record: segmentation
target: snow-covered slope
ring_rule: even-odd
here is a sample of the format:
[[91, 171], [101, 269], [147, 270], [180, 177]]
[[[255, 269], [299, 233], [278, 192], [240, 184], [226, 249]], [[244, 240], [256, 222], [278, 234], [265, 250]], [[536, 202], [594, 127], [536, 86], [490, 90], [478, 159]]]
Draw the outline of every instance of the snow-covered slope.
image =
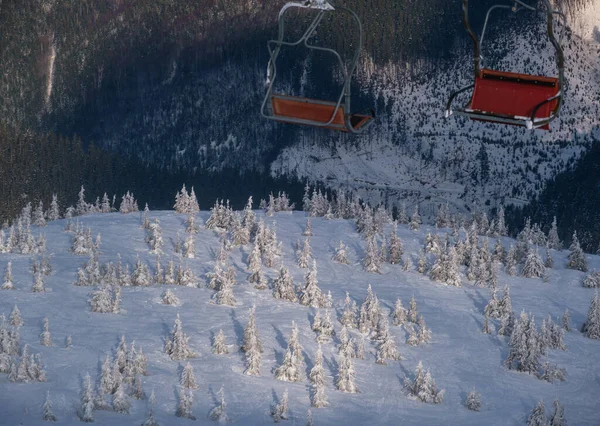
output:
[[[591, 142], [600, 138], [600, 42], [591, 36], [590, 22], [599, 23], [597, 9], [599, 1], [588, 4], [588, 13], [576, 13], [572, 19], [573, 32], [564, 34], [566, 90], [564, 106], [559, 119], [552, 123], [550, 132], [536, 131], [457, 118], [444, 119], [445, 104], [453, 91], [472, 83], [472, 61], [470, 52], [456, 55], [456, 66], [432, 71], [429, 65], [408, 70], [397, 64], [377, 68], [365, 60], [360, 80], [384, 101], [385, 108], [380, 108], [376, 124], [367, 136], [350, 141], [341, 138], [337, 143], [323, 144], [309, 134], [299, 138], [300, 142], [285, 149], [271, 167], [273, 174], [289, 172], [314, 180], [321, 180], [331, 186], [358, 190], [362, 197], [373, 203], [384, 201], [392, 203], [407, 198], [420, 203], [424, 212], [446, 199], [460, 212], [475, 205], [481, 210], [502, 204], [525, 204], [543, 188], [544, 182], [572, 165]], [[487, 39], [482, 53], [487, 60], [486, 66], [496, 69], [542, 75], [557, 75], [553, 49], [545, 36], [545, 27], [540, 23], [539, 28], [512, 30], [514, 22], [504, 23], [507, 32]], [[464, 96], [454, 102], [461, 105], [469, 99]]]
[[[64, 232], [62, 219], [39, 230], [47, 236], [53, 272], [46, 280], [47, 293], [32, 293], [31, 257], [22, 255], [0, 254], [0, 270], [12, 260], [16, 291], [0, 291], [0, 312], [8, 316], [16, 303], [25, 322], [20, 330], [21, 344], [29, 344], [32, 353], [41, 353], [47, 372], [47, 383], [10, 383], [6, 374], [0, 374], [0, 424], [42, 425], [41, 406], [48, 390], [60, 425], [81, 424], [76, 414], [83, 375], [88, 371], [94, 383], [100, 372], [99, 364], [108, 353], [112, 356], [121, 335], [141, 346], [148, 358], [148, 375], [143, 377], [143, 388], [147, 395], [154, 389], [157, 398], [156, 415], [162, 425], [188, 425], [190, 421], [175, 417], [178, 368], [185, 363], [171, 360], [163, 351], [163, 343], [179, 313], [192, 349], [200, 355], [191, 360], [198, 384], [192, 411], [200, 424], [211, 424], [206, 415], [215, 406], [218, 388], [224, 385], [228, 414], [234, 424], [253, 425], [273, 423], [268, 411], [275, 393], [280, 399], [285, 389], [289, 391], [290, 424], [303, 424], [310, 406], [308, 379], [298, 383], [285, 383], [274, 379], [273, 369], [281, 363], [293, 320], [298, 325], [308, 371], [314, 362], [317, 345], [310, 327], [315, 310], [301, 305], [273, 299], [270, 290], [256, 290], [247, 281], [246, 258], [252, 246], [234, 248], [229, 260], [236, 270], [238, 284], [233, 288], [238, 305], [234, 308], [214, 305], [204, 279], [199, 288], [169, 286], [182, 302], [177, 307], [160, 304], [160, 296], [166, 286], [123, 287], [120, 314], [91, 313], [88, 301], [91, 288], [74, 286], [77, 268], [87, 259], [70, 253], [72, 234]], [[389, 312], [399, 296], [407, 307], [412, 296], [434, 335], [430, 343], [415, 347], [406, 345], [407, 334], [403, 328], [390, 326], [403, 360], [389, 361], [387, 366], [375, 364], [375, 346], [367, 340], [365, 360], [355, 360], [358, 394], [346, 394], [335, 390], [338, 339], [323, 345], [329, 408], [313, 409], [315, 425], [415, 424], [442, 425], [523, 425], [534, 405], [542, 398], [548, 407], [556, 396], [565, 405], [568, 421], [574, 425], [597, 425], [600, 389], [599, 341], [588, 339], [576, 330], [565, 335], [566, 351], [549, 350], [548, 360], [567, 370], [567, 381], [553, 385], [529, 375], [508, 370], [502, 363], [508, 354], [507, 337], [482, 334], [483, 309], [491, 294], [488, 289], [474, 287], [463, 278], [463, 288], [446, 287], [414, 271], [403, 272], [401, 266], [385, 265], [381, 274], [365, 273], [360, 264], [366, 246], [350, 221], [313, 218], [312, 248], [318, 267], [318, 283], [322, 290], [332, 292], [334, 302], [333, 317], [340, 317], [346, 291], [359, 305], [364, 300], [370, 283], [384, 311]], [[512, 277], [500, 272], [499, 286], [510, 285], [514, 313], [531, 312], [540, 321], [549, 314], [556, 319], [569, 307], [575, 329], [582, 326], [594, 291], [581, 287], [583, 273], [565, 269], [567, 252], [553, 252], [556, 267], [549, 273], [549, 281]], [[151, 255], [137, 216], [116, 214], [82, 216], [79, 223], [102, 236], [100, 263], [116, 262], [118, 252], [132, 268], [137, 254], [153, 268], [155, 256]], [[289, 267], [296, 284], [301, 284], [306, 271], [295, 266], [294, 243], [303, 237], [305, 213], [278, 213], [265, 221], [276, 225], [278, 239], [282, 242], [283, 255], [279, 263]], [[404, 376], [412, 377], [419, 360], [430, 370], [439, 387], [447, 390], [442, 405], [423, 404], [405, 395], [402, 385]], [[244, 376], [244, 356], [239, 350], [249, 309], [256, 304], [258, 328], [264, 349], [261, 377]], [[196, 239], [197, 257], [183, 261], [200, 277], [213, 270], [220, 238], [217, 233], [202, 228]], [[160, 219], [165, 243], [163, 264], [174, 256], [173, 245], [177, 233], [185, 230], [185, 216], [169, 212], [152, 212], [150, 217]], [[146, 401], [134, 401], [130, 416], [107, 411], [94, 411], [96, 425], [141, 425], [146, 415]], [[415, 232], [402, 225], [398, 231], [406, 251], [415, 262], [428, 228]], [[231, 350], [229, 355], [218, 356], [211, 353], [211, 340], [222, 328]], [[464, 407], [465, 396], [474, 387], [482, 394], [482, 412], [471, 412]], [[349, 248], [350, 266], [331, 261], [332, 252], [341, 239]], [[40, 346], [43, 318], [48, 317], [53, 341], [52, 347]], [[600, 268], [600, 257], [588, 256], [590, 267]], [[72, 348], [64, 348], [64, 339], [72, 335]], [[274, 278], [278, 270], [265, 268], [268, 278]], [[340, 323], [334, 319], [335, 332], [340, 333]], [[199, 216], [205, 221], [209, 215], [202, 211]], [[503, 238], [505, 246], [513, 241]]]

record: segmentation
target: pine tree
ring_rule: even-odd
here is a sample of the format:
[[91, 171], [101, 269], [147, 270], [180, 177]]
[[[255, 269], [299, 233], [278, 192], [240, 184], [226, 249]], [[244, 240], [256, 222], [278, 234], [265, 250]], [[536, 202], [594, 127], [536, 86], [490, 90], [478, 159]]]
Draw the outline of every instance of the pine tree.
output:
[[419, 251], [418, 265], [417, 269], [419, 273], [424, 274], [427, 272], [428, 264], [427, 259], [423, 250]]
[[232, 307], [236, 306], [236, 300], [233, 294], [233, 282], [231, 278], [232, 274], [225, 273], [219, 289], [213, 296], [213, 299], [216, 304], [221, 305], [232, 306]]
[[142, 425], [140, 426], [159, 426], [159, 424], [156, 420], [154, 416], [154, 408], [156, 404], [156, 400], [154, 390], [152, 390], [150, 397], [148, 401], [148, 413], [146, 419]]
[[43, 331], [41, 335], [40, 336], [40, 344], [43, 346], [52, 346], [51, 334], [49, 330], [49, 322], [48, 318], [44, 318], [43, 323]]
[[352, 358], [356, 357], [355, 349], [352, 341], [349, 337], [345, 326], [343, 326], [340, 335], [340, 344], [338, 348], [338, 354], [344, 352], [346, 356]]
[[543, 401], [539, 401], [528, 418], [527, 423], [528, 426], [548, 426], [545, 411], [545, 407]]
[[598, 291], [596, 291], [592, 299], [588, 313], [586, 321], [582, 328], [582, 332], [586, 334], [586, 337], [593, 339], [600, 339], [600, 302], [598, 294]]
[[421, 362], [419, 362], [415, 372], [415, 377], [413, 381], [407, 378], [405, 380], [405, 387], [409, 394], [417, 398], [422, 402], [439, 404], [439, 403], [443, 402], [444, 390], [438, 390], [434, 381], [429, 371], [425, 371]]
[[52, 410], [52, 403], [50, 399], [50, 392], [46, 390], [46, 394], [45, 401], [42, 407], [43, 413], [41, 418], [45, 421], [53, 421], [53, 422], [57, 421], [57, 419]]
[[346, 292], [345, 304], [344, 311], [340, 319], [340, 323], [345, 326], [351, 328], [357, 328], [356, 313], [357, 309], [356, 307], [356, 303], [351, 300], [348, 292]]
[[308, 268], [311, 259], [313, 259], [311, 246], [310, 245], [310, 241], [309, 237], [306, 237], [303, 244], [302, 249], [300, 249], [300, 245], [298, 242], [297, 257], [297, 263], [300, 268]]
[[334, 261], [339, 263], [348, 265], [350, 263], [347, 257], [346, 247], [342, 241], [340, 241], [340, 243], [334, 254], [333, 259]]
[[221, 355], [227, 354], [229, 353], [229, 349], [226, 343], [226, 338], [224, 334], [222, 329], [220, 329], [218, 334], [214, 338], [212, 350], [214, 354]]
[[482, 331], [487, 334], [491, 334], [491, 331], [489, 321], [489, 317], [487, 313], [484, 316], [484, 325]]
[[186, 258], [191, 258], [191, 259], [195, 258], [196, 253], [195, 249], [194, 234], [190, 233], [191, 234], [188, 234], [184, 242], [183, 247], [183, 256]]
[[298, 300], [295, 292], [293, 280], [291, 275], [286, 267], [282, 266], [280, 269], [278, 277], [274, 280], [273, 285], [273, 298], [287, 300], [291, 302], [297, 302]]
[[318, 330], [317, 341], [320, 343], [326, 343], [330, 341], [331, 337], [335, 334], [332, 322], [330, 316], [329, 312], [327, 309], [325, 317], [321, 322], [320, 326]]
[[193, 398], [193, 394], [192, 390], [179, 389], [179, 401], [175, 416], [191, 420], [196, 420], [196, 417], [192, 414]]
[[164, 348], [165, 352], [170, 356], [172, 360], [181, 360], [195, 357], [196, 355], [189, 347], [189, 338], [183, 333], [181, 321], [178, 313], [171, 336], [167, 339]]
[[538, 278], [542, 277], [545, 273], [545, 268], [537, 249], [533, 245], [528, 245], [525, 263], [523, 267], [523, 275], [527, 278]]
[[317, 261], [313, 260], [313, 264], [311, 269], [306, 273], [305, 278], [305, 282], [304, 286], [301, 290], [299, 300], [302, 305], [309, 306], [315, 308], [325, 307], [326, 301], [319, 287], [318, 288], [317, 273], [316, 262]]
[[43, 293], [46, 291], [43, 279], [41, 272], [39, 272], [35, 274], [34, 279], [34, 284], [32, 287], [32, 292], [38, 292]]
[[83, 384], [83, 390], [81, 394], [81, 400], [78, 414], [81, 421], [86, 422], [93, 422], [94, 420], [93, 414], [94, 402], [93, 403], [94, 398], [93, 393], [90, 375], [86, 373]]
[[480, 411], [481, 407], [481, 396], [474, 388], [472, 391], [468, 393], [466, 399], [465, 404], [468, 409], [474, 411]]
[[12, 263], [13, 262], [9, 261], [6, 267], [5, 272], [4, 281], [1, 287], [2, 290], [14, 290], [13, 278], [12, 271]]
[[219, 405], [218, 405], [212, 409], [209, 415], [209, 418], [214, 421], [218, 422], [222, 424], [229, 422], [229, 419], [226, 413], [226, 404], [224, 396], [224, 389], [222, 385], [217, 395], [221, 398], [220, 399]]
[[583, 281], [583, 286], [587, 288], [600, 288], [600, 271], [593, 271], [585, 277]]
[[514, 245], [511, 245], [509, 249], [508, 253], [506, 257], [506, 271], [508, 275], [513, 276], [517, 275], [517, 266], [518, 262], [517, 257], [517, 251]]
[[251, 347], [256, 346], [261, 354], [263, 352], [263, 348], [262, 343], [259, 337], [256, 322], [256, 307], [254, 306], [250, 309], [248, 323], [244, 329], [244, 337], [243, 344], [241, 348], [242, 351], [247, 352]]
[[247, 375], [260, 376], [260, 369], [262, 361], [262, 348], [260, 347], [257, 334], [254, 333], [250, 334], [246, 343], [246, 349], [245, 353], [246, 359], [246, 369], [244, 373]]
[[275, 376], [277, 380], [293, 382], [301, 381], [301, 369], [303, 362], [302, 348], [299, 343], [298, 338], [298, 330], [295, 322], [292, 322], [292, 332], [288, 340], [288, 346], [281, 366], [275, 369]]
[[307, 217], [306, 220], [305, 231], [304, 229], [303, 235], [308, 237], [313, 236], [312, 229], [311, 220], [310, 222], [310, 217]]
[[574, 231], [572, 239], [572, 243], [570, 247], [569, 261], [567, 266], [568, 268], [578, 270], [584, 272], [588, 272], [588, 267], [587, 260], [584, 253], [580, 246], [577, 236], [576, 231]]
[[180, 386], [185, 389], [198, 389], [196, 382], [192, 365], [188, 361], [185, 366], [182, 370], [180, 378]]
[[417, 323], [418, 315], [418, 311], [416, 301], [413, 294], [411, 298], [409, 305], [408, 318], [409, 321], [413, 323]]
[[47, 213], [47, 219], [50, 221], [54, 221], [59, 219], [60, 217], [59, 207], [58, 202], [57, 195], [53, 193], [52, 199], [49, 210]]
[[560, 241], [558, 234], [558, 230], [557, 225], [556, 216], [554, 216], [550, 231], [549, 230], [548, 239], [548, 245], [550, 249], [559, 250], [562, 248], [562, 244]]
[[288, 420], [288, 393], [287, 388], [283, 394], [282, 398], [278, 403], [276, 400], [271, 408], [271, 416], [273, 417], [275, 424], [282, 420]]
[[519, 371], [536, 374], [540, 367], [540, 359], [541, 351], [540, 338], [535, 325], [533, 317], [530, 318], [524, 311], [513, 329], [511, 334], [509, 343], [510, 347], [510, 352], [505, 362], [509, 369], [516, 369]]
[[386, 360], [400, 360], [400, 355], [393, 337], [388, 330], [388, 321], [387, 317], [382, 315], [380, 322], [383, 322], [382, 332], [380, 338], [380, 342], [377, 351], [377, 358], [376, 362], [379, 364], [385, 364]]
[[380, 254], [378, 253], [376, 241], [374, 236], [372, 236], [368, 239], [366, 252], [365, 257], [363, 260], [363, 266], [365, 271], [368, 272], [380, 273], [380, 267], [381, 261]]
[[336, 383], [336, 387], [339, 391], [343, 392], [352, 393], [359, 393], [359, 390], [355, 383], [355, 372], [353, 363], [351, 357], [347, 356], [344, 351], [339, 353], [338, 362], [338, 377]]
[[422, 222], [421, 217], [419, 214], [419, 208], [418, 204], [417, 204], [411, 217], [410, 220], [409, 226], [411, 230], [416, 231], [420, 229], [420, 226]]
[[389, 238], [389, 260], [390, 264], [401, 264], [402, 256], [404, 252], [402, 243], [400, 239], [397, 234], [397, 222], [394, 222], [392, 231]]
[[314, 365], [309, 374], [309, 378], [312, 385], [324, 385], [325, 381], [325, 371], [323, 365], [323, 355], [322, 350], [320, 342], [315, 356], [315, 360]]
[[549, 420], [548, 426], [567, 426], [567, 422], [564, 413], [564, 407], [560, 403], [558, 399], [555, 399], [553, 403], [554, 411]]
[[251, 275], [248, 280], [251, 283], [258, 283], [260, 280], [260, 275], [262, 271], [262, 266], [261, 259], [260, 248], [258, 244], [254, 244], [251, 252], [247, 260], [248, 264], [248, 268], [251, 273]]
[[571, 331], [570, 320], [570, 314], [568, 308], [567, 309], [566, 307], [565, 312], [562, 318], [562, 325], [564, 330], [567, 331]]
[[19, 327], [23, 325], [23, 321], [21, 317], [20, 311], [17, 306], [18, 305], [15, 305], [9, 317], [9, 321], [10, 325], [17, 327]]

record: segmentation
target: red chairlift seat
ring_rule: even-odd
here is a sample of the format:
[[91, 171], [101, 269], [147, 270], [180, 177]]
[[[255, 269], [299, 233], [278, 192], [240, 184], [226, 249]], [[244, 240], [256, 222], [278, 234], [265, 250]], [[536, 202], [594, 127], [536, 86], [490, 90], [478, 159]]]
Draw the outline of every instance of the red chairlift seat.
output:
[[[475, 79], [475, 84], [470, 104], [465, 110], [483, 116], [477, 120], [486, 121], [484, 115], [492, 115], [509, 119], [526, 120], [531, 117], [536, 107], [540, 105], [535, 114], [535, 118], [549, 117], [556, 107], [558, 101], [557, 96], [560, 90], [559, 80], [556, 78], [490, 70], [481, 68], [480, 74]], [[549, 123], [538, 128], [549, 130]], [[548, 98], [553, 100], [547, 102]], [[507, 124], [516, 124], [508, 122]]]
[[[324, 126], [326, 129], [337, 130], [345, 132], [349, 131], [346, 124], [344, 106], [340, 105], [336, 112], [336, 102], [325, 101], [299, 97], [272, 94], [271, 99], [273, 115], [274, 119], [281, 122], [300, 124], [304, 120], [308, 126], [316, 122], [325, 124], [331, 121], [329, 125]], [[359, 130], [371, 120], [373, 119], [373, 115], [357, 114], [351, 114], [349, 118], [349, 123], [355, 131]], [[335, 112], [335, 117], [331, 120]]]

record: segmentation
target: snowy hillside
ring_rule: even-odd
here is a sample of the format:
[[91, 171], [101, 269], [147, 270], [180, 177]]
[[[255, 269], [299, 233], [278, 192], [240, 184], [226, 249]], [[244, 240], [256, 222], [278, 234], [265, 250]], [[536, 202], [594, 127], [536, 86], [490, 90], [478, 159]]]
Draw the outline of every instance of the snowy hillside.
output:
[[[597, 7], [600, 3], [596, 1], [589, 4], [590, 14], [577, 14], [577, 22], [572, 21], [573, 33], [564, 33], [565, 71], [567, 83], [564, 106], [559, 119], [552, 123], [550, 132], [532, 132], [522, 128], [470, 121], [459, 117], [444, 118], [444, 110], [451, 93], [471, 83], [473, 66], [470, 52], [456, 54], [456, 66], [432, 71], [426, 66], [407, 69], [396, 64], [378, 68], [365, 58], [359, 81], [380, 98], [377, 122], [368, 135], [348, 141], [341, 137], [337, 143], [324, 144], [313, 137], [310, 131], [298, 137], [298, 143], [286, 148], [271, 165], [272, 174], [295, 173], [310, 180], [320, 180], [333, 187], [356, 189], [361, 196], [373, 203], [410, 199], [430, 214], [440, 202], [449, 201], [456, 211], [464, 211], [475, 205], [480, 209], [509, 204], [524, 205], [538, 194], [545, 182], [571, 166], [594, 140], [600, 140], [600, 42], [591, 37], [591, 22], [598, 23]], [[542, 75], [556, 75], [554, 52], [545, 35], [543, 21], [539, 27], [488, 36], [483, 52], [487, 68]], [[456, 104], [465, 104], [469, 98], [463, 95]], [[510, 21], [504, 25], [511, 29], [514, 22]]]
[[[156, 396], [155, 417], [161, 425], [211, 424], [208, 415], [219, 402], [218, 390], [223, 386], [227, 415], [233, 424], [254, 425], [273, 423], [269, 410], [275, 399], [280, 402], [286, 389], [289, 397], [289, 424], [304, 424], [311, 404], [308, 374], [314, 366], [317, 349], [316, 334], [311, 329], [317, 309], [272, 297], [272, 289], [258, 290], [248, 280], [247, 259], [254, 245], [233, 246], [230, 252], [220, 252], [222, 234], [204, 227], [211, 213], [203, 211], [195, 216], [198, 231], [192, 243], [186, 231], [187, 215], [166, 211], [149, 213], [149, 220], [159, 219], [164, 243], [160, 260], [164, 269], [170, 260], [189, 268], [198, 279], [197, 286], [157, 285], [120, 287], [121, 303], [119, 313], [91, 313], [90, 294], [95, 288], [73, 285], [83, 277], [78, 271], [89, 259], [72, 253], [75, 218], [70, 232], [65, 231], [67, 220], [52, 221], [44, 228], [33, 227], [33, 233], [45, 235], [52, 272], [44, 280], [46, 292], [33, 292], [32, 262], [40, 257], [20, 254], [0, 253], [0, 274], [11, 261], [14, 290], [0, 290], [0, 312], [8, 318], [16, 304], [25, 324], [18, 329], [21, 350], [29, 344], [29, 353], [40, 354], [48, 379], [44, 382], [12, 383], [6, 374], [0, 374], [0, 424], [42, 425], [42, 408], [47, 390], [59, 425], [77, 425], [85, 374], [89, 372], [94, 390], [107, 354], [111, 362], [123, 335], [128, 349], [133, 341], [147, 357], [147, 375], [139, 376], [146, 399], [131, 399], [130, 415], [103, 410], [93, 410], [96, 425], [141, 425], [147, 415], [147, 398], [153, 390]], [[378, 274], [365, 272], [362, 263], [367, 245], [357, 231], [353, 220], [313, 218], [310, 242], [317, 267], [318, 288], [334, 297], [330, 313], [336, 336], [322, 345], [324, 359], [326, 408], [311, 408], [315, 425], [417, 425], [523, 425], [535, 405], [542, 399], [549, 415], [556, 396], [564, 406], [566, 417], [571, 425], [598, 425], [600, 385], [599, 342], [577, 331], [585, 320], [594, 290], [581, 286], [585, 273], [566, 269], [568, 251], [550, 251], [555, 263], [545, 280], [507, 275], [502, 265], [498, 278], [499, 298], [505, 285], [509, 286], [514, 314], [532, 313], [539, 327], [548, 314], [558, 323], [568, 307], [573, 330], [564, 334], [565, 350], [549, 349], [541, 359], [566, 370], [566, 381], [550, 383], [529, 374], [509, 369], [503, 364], [509, 353], [508, 336], [498, 336], [498, 320], [490, 319], [491, 334], [483, 334], [484, 308], [490, 298], [490, 288], [475, 287], [461, 266], [462, 287], [442, 285], [417, 271], [418, 258], [430, 228], [423, 226], [416, 232], [401, 224], [397, 231], [404, 248], [403, 262], [410, 261], [410, 267], [385, 263]], [[430, 341], [416, 346], [407, 345], [411, 324], [388, 328], [401, 356], [401, 361], [387, 360], [385, 365], [376, 364], [378, 344], [367, 336], [364, 359], [353, 359], [359, 394], [337, 391], [341, 318], [347, 291], [360, 308], [371, 284], [382, 313], [391, 314], [399, 297], [407, 310], [412, 297], [432, 334]], [[133, 273], [137, 256], [149, 266], [150, 277], [155, 274], [156, 255], [152, 254], [138, 214], [106, 213], [78, 217], [84, 248], [88, 226], [94, 239], [100, 233], [98, 264], [118, 263], [118, 254]], [[274, 227], [282, 252], [271, 268], [262, 266], [271, 286], [282, 264], [288, 268], [297, 287], [303, 287], [308, 269], [297, 267], [296, 241], [304, 241], [305, 212], [280, 212], [268, 217], [258, 211], [256, 215]], [[178, 316], [195, 357], [190, 359], [197, 385], [191, 410], [197, 423], [176, 416], [180, 370], [187, 362], [172, 360], [163, 349]], [[209, 289], [207, 274], [215, 270], [216, 256], [226, 257], [238, 283], [233, 288], [235, 307], [212, 304], [215, 291]], [[405, 377], [412, 380], [420, 360], [445, 394], [441, 404], [428, 404], [406, 394], [403, 386]], [[273, 370], [283, 363], [293, 321], [298, 327], [304, 362], [298, 383], [276, 380]], [[264, 348], [259, 376], [244, 375], [246, 355], [240, 351], [251, 307], [256, 306], [257, 332]], [[221, 328], [224, 333], [230, 354], [214, 355], [210, 346]], [[481, 394], [481, 412], [469, 411], [465, 406], [465, 396], [474, 389]], [[349, 266], [331, 260], [341, 239], [347, 247]], [[195, 247], [195, 257], [182, 259], [173, 249], [180, 233], [186, 252]], [[45, 317], [49, 320], [52, 346], [39, 343]], [[174, 307], [160, 302], [167, 287], [181, 302]], [[590, 269], [600, 268], [600, 257], [587, 255]], [[349, 328], [350, 337], [360, 342], [360, 331]], [[439, 229], [441, 242], [453, 230]], [[500, 238], [507, 251], [514, 240]], [[432, 266], [436, 255], [429, 253], [427, 262]], [[391, 223], [384, 226], [386, 237], [392, 230]], [[72, 346], [65, 348], [66, 337], [71, 336]], [[319, 309], [322, 319], [327, 310]]]

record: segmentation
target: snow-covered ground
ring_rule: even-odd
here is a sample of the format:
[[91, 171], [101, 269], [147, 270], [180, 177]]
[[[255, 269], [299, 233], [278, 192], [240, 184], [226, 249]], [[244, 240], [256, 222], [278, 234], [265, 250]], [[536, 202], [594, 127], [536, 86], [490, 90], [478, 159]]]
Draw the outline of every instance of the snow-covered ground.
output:
[[[194, 393], [193, 412], [199, 425], [213, 423], [206, 417], [215, 404], [219, 388], [224, 385], [227, 412], [233, 423], [244, 425], [272, 424], [269, 410], [274, 398], [289, 390], [290, 424], [304, 424], [310, 404], [308, 379], [294, 384], [275, 380], [273, 370], [283, 359], [293, 320], [298, 324], [308, 372], [314, 362], [317, 344], [310, 328], [315, 309], [272, 298], [270, 290], [256, 290], [247, 280], [246, 258], [252, 246], [233, 249], [229, 262], [238, 270], [234, 292], [238, 305], [234, 308], [210, 304], [212, 293], [203, 280], [199, 288], [169, 286], [181, 301], [180, 307], [169, 306], [159, 303], [165, 286], [123, 287], [120, 314], [92, 313], [88, 301], [91, 288], [74, 286], [77, 269], [88, 259], [70, 253], [72, 234], [64, 232], [64, 219], [38, 230], [47, 236], [53, 272], [46, 280], [47, 293], [32, 293], [31, 256], [0, 254], [0, 274], [10, 259], [17, 290], [0, 292], [0, 312], [8, 316], [17, 303], [25, 323], [20, 329], [21, 345], [29, 344], [33, 353], [41, 353], [48, 374], [46, 383], [10, 383], [6, 374], [0, 374], [0, 425], [41, 425], [45, 392], [49, 390], [59, 424], [81, 424], [76, 414], [83, 377], [88, 371], [94, 383], [100, 373], [99, 364], [108, 353], [112, 356], [121, 335], [141, 346], [148, 357], [148, 375], [143, 377], [143, 387], [148, 396], [153, 389], [157, 398], [156, 415], [161, 425], [189, 425], [191, 421], [176, 417], [178, 368], [186, 363], [171, 360], [162, 349], [178, 312], [197, 358], [191, 360], [199, 387]], [[403, 328], [390, 326], [403, 359], [383, 365], [375, 364], [375, 346], [367, 340], [365, 360], [355, 360], [359, 395], [335, 391], [334, 381], [337, 374], [337, 340], [323, 345], [329, 408], [312, 409], [315, 425], [522, 425], [540, 398], [550, 407], [556, 396], [565, 407], [570, 425], [598, 425], [600, 408], [600, 341], [589, 339], [576, 330], [565, 334], [566, 351], [549, 350], [548, 360], [566, 369], [567, 381], [551, 384], [527, 374], [509, 370], [502, 364], [508, 353], [507, 337], [482, 333], [483, 310], [491, 294], [488, 288], [476, 288], [463, 277], [463, 288], [449, 287], [435, 282], [415, 271], [403, 272], [401, 266], [385, 264], [381, 274], [364, 272], [360, 263], [366, 246], [350, 221], [313, 218], [312, 250], [317, 261], [319, 287], [333, 294], [335, 316], [340, 316], [346, 291], [360, 306], [370, 283], [383, 308], [389, 312], [399, 296], [407, 308], [412, 295], [434, 336], [430, 343], [415, 347], [406, 344], [407, 334]], [[550, 271], [549, 281], [508, 276], [501, 270], [499, 286], [510, 285], [514, 313], [531, 312], [539, 324], [549, 314], [555, 319], [570, 309], [573, 328], [578, 329], [586, 317], [593, 291], [582, 287], [583, 273], [566, 269], [567, 251], [553, 252], [556, 267]], [[153, 268], [155, 256], [150, 254], [137, 214], [112, 213], [80, 217], [81, 224], [102, 235], [100, 262], [116, 261], [118, 252], [132, 268], [137, 254]], [[290, 268], [295, 284], [301, 284], [306, 271], [296, 266], [294, 245], [304, 231], [305, 213], [293, 211], [266, 218], [267, 223], [274, 223], [284, 252], [280, 262]], [[265, 349], [260, 377], [244, 376], [244, 356], [239, 350], [251, 305], [256, 305], [258, 329]], [[421, 403], [405, 395], [402, 384], [405, 375], [412, 378], [419, 360], [432, 374], [439, 387], [446, 390], [444, 402], [438, 405]], [[197, 258], [184, 260], [200, 278], [213, 269], [220, 239], [217, 233], [202, 228], [196, 238]], [[168, 212], [151, 212], [150, 217], [160, 219], [165, 243], [163, 265], [172, 257], [177, 232], [185, 233], [185, 215]], [[146, 416], [146, 401], [134, 400], [130, 416], [107, 411], [94, 411], [95, 423], [105, 425], [140, 425]], [[401, 224], [398, 231], [406, 251], [415, 261], [429, 227], [415, 232]], [[214, 355], [211, 351], [212, 338], [222, 327], [231, 350], [229, 355]], [[469, 411], [464, 405], [465, 396], [474, 387], [482, 394], [482, 412]], [[330, 258], [341, 239], [349, 248], [350, 265], [335, 264]], [[47, 347], [39, 345], [44, 316], [48, 318], [54, 346]], [[588, 256], [590, 267], [600, 269], [600, 257]], [[265, 268], [268, 278], [275, 278], [278, 268]], [[72, 335], [72, 348], [65, 348], [64, 339]], [[339, 335], [341, 325], [334, 319], [334, 328]], [[198, 214], [204, 222], [209, 213]], [[507, 247], [512, 241], [501, 240]]]

